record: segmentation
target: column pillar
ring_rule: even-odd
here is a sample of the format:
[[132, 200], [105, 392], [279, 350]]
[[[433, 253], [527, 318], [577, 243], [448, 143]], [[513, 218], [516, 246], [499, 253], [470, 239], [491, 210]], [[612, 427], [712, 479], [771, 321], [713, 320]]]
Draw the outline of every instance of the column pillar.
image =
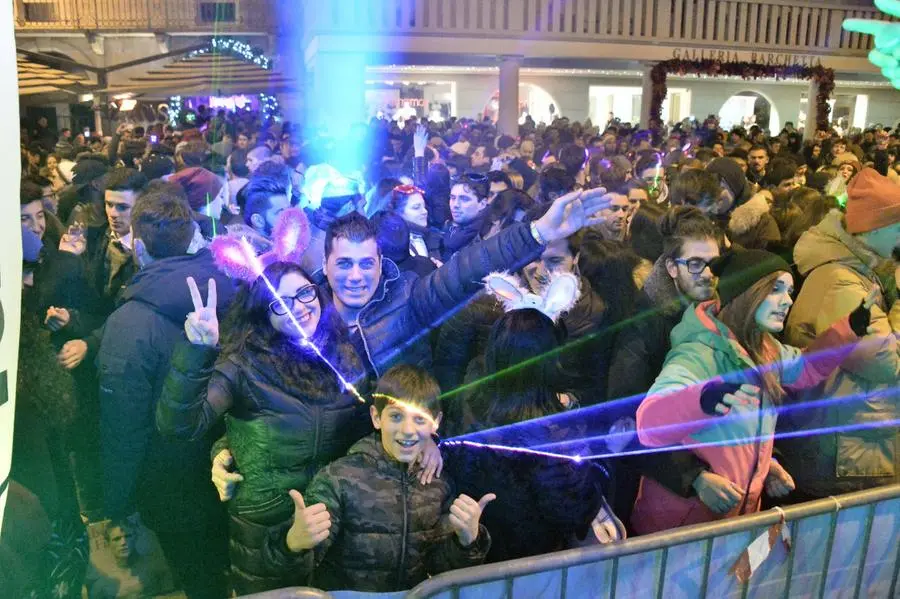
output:
[[519, 74], [522, 58], [518, 56], [501, 56], [499, 80], [499, 111], [497, 124], [499, 133], [516, 137], [518, 133], [519, 103]]
[[807, 103], [807, 114], [803, 137], [804, 140], [811, 140], [815, 138], [818, 117], [816, 100], [819, 90], [818, 84], [814, 79], [810, 79], [807, 94], [808, 98]]
[[640, 119], [640, 125], [641, 129], [648, 129], [650, 125], [650, 114], [652, 95], [652, 85], [651, 74], [652, 65], [644, 65], [642, 73]]

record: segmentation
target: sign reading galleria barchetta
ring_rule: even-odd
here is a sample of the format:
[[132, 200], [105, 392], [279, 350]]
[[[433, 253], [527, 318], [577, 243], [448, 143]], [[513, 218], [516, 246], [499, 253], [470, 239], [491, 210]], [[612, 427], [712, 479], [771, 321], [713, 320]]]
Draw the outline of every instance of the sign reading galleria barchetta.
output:
[[675, 48], [672, 55], [674, 59], [689, 60], [717, 60], [721, 62], [747, 62], [779, 66], [789, 66], [793, 65], [810, 67], [822, 65], [820, 57], [788, 53], [726, 50]]

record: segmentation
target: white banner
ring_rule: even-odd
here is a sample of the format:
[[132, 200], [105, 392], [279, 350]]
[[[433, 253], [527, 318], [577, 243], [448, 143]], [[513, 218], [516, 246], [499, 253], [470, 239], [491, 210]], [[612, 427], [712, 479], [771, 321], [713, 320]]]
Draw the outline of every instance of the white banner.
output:
[[18, 118], [19, 113], [15, 41], [13, 22], [13, 3], [7, 2], [4, 8], [0, 8], [0, 89], [6, 90], [3, 94], [4, 117], [0, 119], [0, 155], [7, 157], [0, 162], [0, 181], [3, 185], [5, 202], [0, 203], [0, 256], [0, 526], [2, 526], [11, 460], [21, 299], [22, 255], [21, 228], [15, 218], [13, 198], [19, 196], [20, 166], [20, 142]]

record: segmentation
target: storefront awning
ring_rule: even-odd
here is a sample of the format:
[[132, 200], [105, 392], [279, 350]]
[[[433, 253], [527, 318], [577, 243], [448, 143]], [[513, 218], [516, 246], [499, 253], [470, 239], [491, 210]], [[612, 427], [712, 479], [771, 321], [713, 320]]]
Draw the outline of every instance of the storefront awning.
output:
[[101, 91], [111, 94], [127, 93], [161, 95], [204, 95], [209, 94], [224, 95], [236, 93], [272, 93], [292, 90], [296, 83], [275, 69], [265, 69], [255, 64], [230, 55], [209, 53], [198, 55], [173, 62], [155, 70], [150, 70], [139, 76], [133, 77], [126, 83], [117, 84]]
[[19, 96], [28, 96], [47, 93], [64, 92], [74, 94], [84, 93], [84, 85], [91, 83], [85, 75], [69, 72], [32, 61], [20, 55], [17, 59], [18, 80]]

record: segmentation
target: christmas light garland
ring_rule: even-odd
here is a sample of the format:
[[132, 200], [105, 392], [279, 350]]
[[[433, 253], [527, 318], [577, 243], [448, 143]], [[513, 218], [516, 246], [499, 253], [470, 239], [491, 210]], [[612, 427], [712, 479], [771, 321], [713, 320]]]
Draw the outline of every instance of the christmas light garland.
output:
[[263, 51], [246, 43], [233, 38], [227, 38], [215, 37], [210, 40], [209, 46], [198, 50], [193, 51], [187, 54], [187, 58], [192, 58], [203, 55], [212, 54], [229, 54], [252, 63], [266, 70], [271, 70], [273, 61], [263, 53]]

